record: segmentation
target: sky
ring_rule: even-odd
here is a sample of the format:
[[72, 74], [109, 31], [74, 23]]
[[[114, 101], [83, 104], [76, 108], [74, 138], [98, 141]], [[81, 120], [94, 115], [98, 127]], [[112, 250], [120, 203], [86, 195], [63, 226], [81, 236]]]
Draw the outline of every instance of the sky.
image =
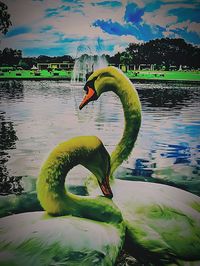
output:
[[97, 0], [15, 0], [2, 0], [8, 7], [8, 11], [11, 15], [12, 26], [6, 36], [1, 36], [1, 50], [7, 47], [22, 50], [24, 56], [37, 56], [42, 55], [55, 56], [70, 55], [73, 57], [79, 57], [82, 53], [97, 54], [106, 54], [113, 55], [124, 50], [131, 43], [140, 43], [159, 38], [183, 38], [185, 41], [194, 45], [200, 45], [200, 0], [160, 0], [156, 1], [152, 0], [115, 0], [111, 1]]

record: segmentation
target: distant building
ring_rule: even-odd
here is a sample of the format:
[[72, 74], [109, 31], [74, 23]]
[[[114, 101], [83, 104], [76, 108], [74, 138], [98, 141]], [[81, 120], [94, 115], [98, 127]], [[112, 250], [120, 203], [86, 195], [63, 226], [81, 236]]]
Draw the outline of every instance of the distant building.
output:
[[155, 66], [153, 65], [155, 64], [139, 64], [138, 70], [152, 70], [153, 71]]
[[39, 70], [52, 69], [59, 69], [68, 70], [72, 70], [74, 66], [74, 63], [67, 62], [63, 62], [61, 63], [37, 63], [37, 67]]
[[169, 68], [170, 71], [177, 71], [179, 69], [178, 66], [172, 65], [170, 65]]
[[0, 67], [0, 71], [4, 72], [8, 72], [13, 70], [14, 68], [13, 67], [5, 66], [4, 67]]

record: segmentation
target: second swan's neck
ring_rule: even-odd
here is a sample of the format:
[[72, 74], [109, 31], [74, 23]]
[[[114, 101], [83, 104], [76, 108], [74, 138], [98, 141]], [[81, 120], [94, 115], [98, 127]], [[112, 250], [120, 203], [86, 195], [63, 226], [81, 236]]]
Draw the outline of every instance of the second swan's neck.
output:
[[115, 78], [116, 82], [112, 88], [112, 91], [117, 94], [121, 101], [123, 107], [124, 115], [125, 125], [122, 137], [114, 150], [111, 155], [111, 177], [114, 172], [121, 163], [126, 159], [127, 159], [133, 148], [138, 135], [141, 123], [141, 105], [138, 94], [136, 90], [130, 80], [122, 73], [118, 72]]
[[[99, 197], [95, 198], [75, 195], [67, 191], [65, 187], [65, 178], [70, 169], [79, 164], [84, 166], [91, 170], [96, 162], [105, 157], [104, 156], [104, 148], [101, 142], [95, 137], [78, 137], [69, 141], [59, 144], [50, 154], [48, 158], [44, 163], [41, 169], [37, 182], [37, 192], [38, 198], [42, 206], [49, 214], [57, 216], [66, 215], [71, 215], [99, 221], [108, 221], [116, 223], [121, 220], [121, 215], [119, 211], [112, 202], [112, 201], [104, 197]], [[91, 166], [88, 166], [88, 162], [91, 162]], [[101, 165], [96, 167], [101, 167]], [[83, 143], [86, 142], [86, 145]]]

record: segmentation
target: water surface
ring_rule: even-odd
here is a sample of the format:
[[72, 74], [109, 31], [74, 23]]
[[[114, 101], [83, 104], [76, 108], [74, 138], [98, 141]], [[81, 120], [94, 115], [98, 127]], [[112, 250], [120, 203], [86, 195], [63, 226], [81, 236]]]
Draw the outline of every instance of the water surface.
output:
[[[59, 143], [75, 136], [82, 135], [96, 135], [102, 140], [109, 152], [113, 150], [123, 132], [124, 121], [122, 107], [118, 97], [112, 93], [103, 94], [96, 103], [90, 103], [87, 107], [80, 111], [78, 107], [84, 95], [81, 85], [72, 86], [68, 81], [9, 81], [0, 83], [0, 160], [1, 164], [0, 168], [1, 182], [5, 185], [0, 187], [2, 193], [6, 191], [15, 192], [15, 187], [9, 188], [9, 182], [17, 186], [21, 185], [25, 191], [31, 190], [37, 176], [42, 163], [52, 149]], [[147, 182], [158, 182], [180, 187], [200, 196], [200, 105], [200, 88], [198, 84], [175, 83], [154, 83], [134, 83], [142, 103], [142, 126], [135, 147], [128, 160], [123, 163], [116, 174], [118, 178], [133, 180], [143, 180]], [[76, 167], [70, 174], [70, 182], [76, 185], [83, 183], [83, 178], [89, 173], [82, 167]]]

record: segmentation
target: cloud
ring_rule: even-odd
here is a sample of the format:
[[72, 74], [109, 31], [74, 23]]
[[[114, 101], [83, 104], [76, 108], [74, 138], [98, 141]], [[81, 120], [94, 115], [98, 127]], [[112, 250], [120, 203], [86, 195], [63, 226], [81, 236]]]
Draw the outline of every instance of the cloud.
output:
[[196, 32], [199, 36], [200, 34], [200, 23], [192, 22], [190, 23], [189, 24], [187, 28], [187, 31], [190, 32]]
[[114, 54], [115, 54], [124, 52], [127, 46], [126, 45], [124, 46], [125, 45], [116, 44], [114, 48], [114, 52], [113, 50]]
[[157, 12], [159, 13], [153, 14], [149, 12], [147, 12], [143, 15], [142, 19], [143, 18], [144, 23], [149, 24], [147, 25], [152, 25], [152, 27], [156, 26], [165, 27], [169, 25], [171, 25], [177, 22], [177, 17], [175, 16], [170, 16]]
[[192, 43], [198, 45], [200, 44], [200, 35], [195, 32], [188, 32], [183, 29], [174, 29], [176, 30], [171, 30], [171, 32], [172, 32], [178, 36], [184, 39], [187, 39], [187, 41]]
[[7, 3], [13, 25], [6, 36], [2, 36], [1, 47], [10, 47], [23, 50], [25, 55], [34, 54], [42, 52], [48, 54], [48, 48], [51, 55], [63, 53], [75, 56], [77, 52], [77, 47], [82, 45], [89, 46], [92, 52], [113, 54], [116, 51], [122, 51], [127, 47], [130, 42], [142, 42], [157, 38], [161, 38], [166, 36], [173, 37], [181, 37], [190, 42], [196, 44], [200, 44], [199, 37], [199, 18], [200, 9], [198, 1], [190, 0], [157, 0], [125, 0], [121, 1], [115, 0], [111, 1], [101, 0], [89, 0], [85, 1], [79, 0], [43, 0], [12, 0]]
[[187, 32], [191, 32], [195, 33], [200, 36], [200, 23], [192, 22], [189, 20], [179, 23], [177, 23], [168, 27], [168, 30], [172, 30], [170, 31], [181, 29], [185, 30]]
[[145, 12], [142, 18], [147, 23], [166, 27], [172, 24], [180, 22], [190, 17], [190, 20], [195, 21], [194, 19], [198, 17], [199, 19], [199, 14], [198, 5], [191, 4], [185, 3], [179, 3], [176, 1], [173, 3], [162, 4], [162, 2], [154, 3], [156, 4], [153, 3], [145, 8]]

